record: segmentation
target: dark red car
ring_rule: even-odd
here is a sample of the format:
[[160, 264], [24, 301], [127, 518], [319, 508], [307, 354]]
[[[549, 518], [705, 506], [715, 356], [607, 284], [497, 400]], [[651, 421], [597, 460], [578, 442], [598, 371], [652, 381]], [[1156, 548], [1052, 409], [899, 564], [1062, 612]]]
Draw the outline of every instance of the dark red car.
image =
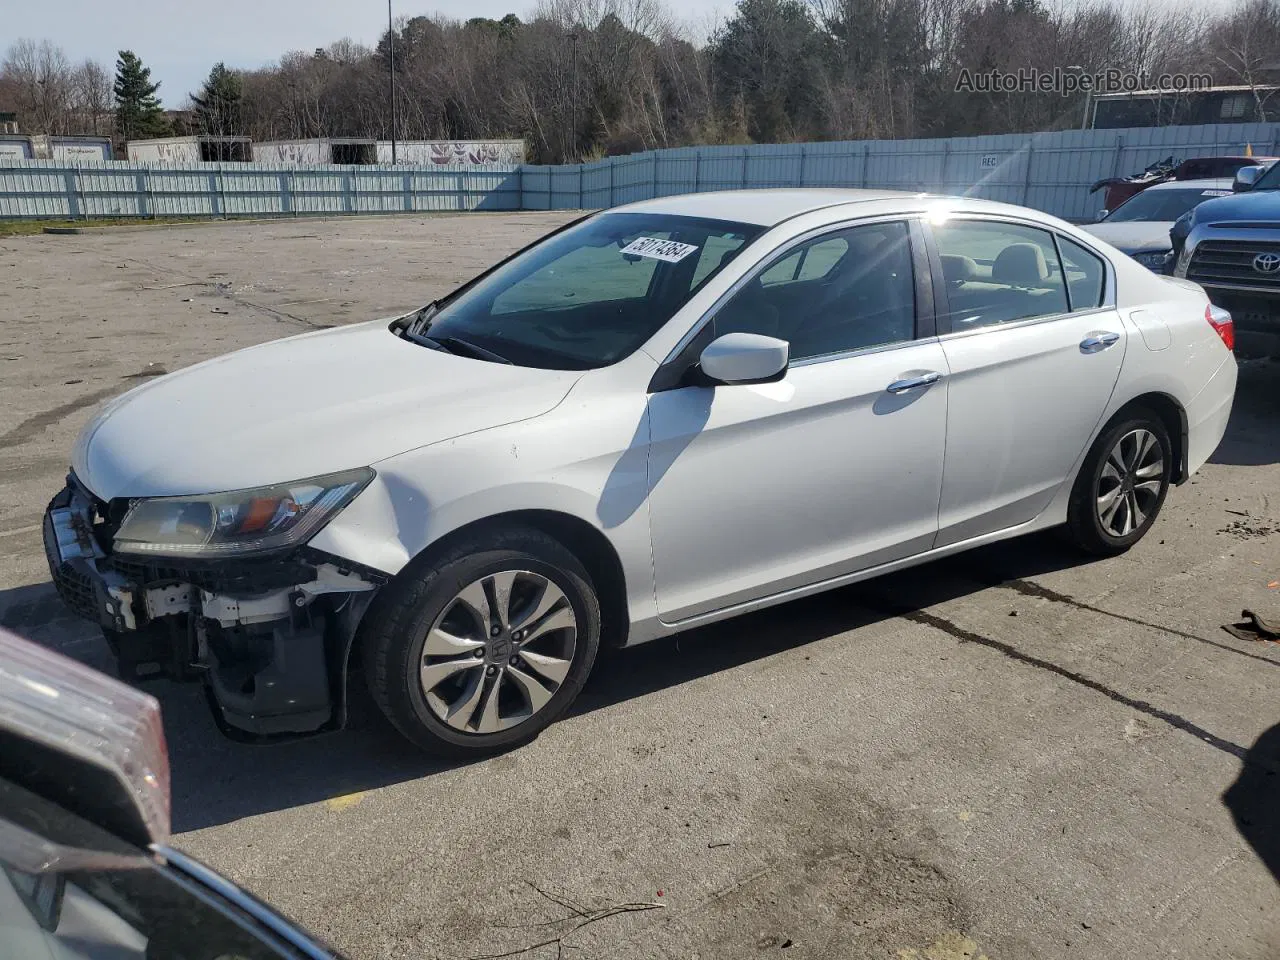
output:
[[1278, 158], [1273, 157], [1245, 156], [1223, 157], [1204, 157], [1177, 161], [1172, 156], [1151, 165], [1140, 173], [1121, 178], [1108, 178], [1095, 182], [1090, 189], [1091, 194], [1105, 187], [1105, 210], [1114, 210], [1127, 199], [1153, 185], [1173, 180], [1232, 178], [1240, 168], [1248, 166], [1268, 166]]

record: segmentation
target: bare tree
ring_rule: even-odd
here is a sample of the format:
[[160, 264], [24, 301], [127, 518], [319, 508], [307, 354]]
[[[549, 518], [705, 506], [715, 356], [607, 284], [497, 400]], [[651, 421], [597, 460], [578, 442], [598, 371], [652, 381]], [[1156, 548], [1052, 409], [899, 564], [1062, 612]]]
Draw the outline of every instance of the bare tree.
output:
[[91, 59], [86, 59], [71, 72], [70, 81], [74, 133], [96, 135], [111, 129], [113, 100], [112, 75], [103, 65]]
[[21, 122], [27, 129], [40, 134], [65, 134], [69, 132], [72, 97], [72, 70], [64, 51], [47, 40], [37, 41], [21, 38], [9, 48], [0, 70], [14, 90]]

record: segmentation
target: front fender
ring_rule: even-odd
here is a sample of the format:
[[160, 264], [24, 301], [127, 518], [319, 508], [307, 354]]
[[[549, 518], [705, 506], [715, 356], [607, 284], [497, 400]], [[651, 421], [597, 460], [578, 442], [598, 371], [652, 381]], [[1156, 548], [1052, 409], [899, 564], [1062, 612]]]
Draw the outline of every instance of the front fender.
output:
[[364, 491], [310, 542], [314, 548], [394, 576], [432, 544], [467, 525], [520, 511], [543, 511], [566, 515], [591, 525], [605, 536], [621, 560], [632, 617], [654, 607], [654, 593], [649, 530], [648, 477], [649, 426], [646, 396], [640, 394], [576, 401], [572, 397], [553, 412], [534, 420], [487, 430], [402, 454], [374, 465], [376, 477]]

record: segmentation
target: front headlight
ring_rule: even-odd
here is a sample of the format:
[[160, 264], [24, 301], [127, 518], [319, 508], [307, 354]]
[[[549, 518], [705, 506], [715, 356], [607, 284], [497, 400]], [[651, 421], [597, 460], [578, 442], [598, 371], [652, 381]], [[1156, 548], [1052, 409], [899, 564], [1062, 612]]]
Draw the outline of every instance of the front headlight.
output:
[[1145, 267], [1152, 270], [1159, 271], [1163, 270], [1170, 255], [1171, 251], [1152, 251], [1137, 253], [1132, 255], [1133, 259]]
[[360, 469], [255, 489], [233, 491], [209, 495], [141, 499], [132, 504], [114, 538], [114, 549], [122, 553], [205, 559], [261, 553], [292, 547], [306, 541], [363, 489], [375, 475], [369, 468]]

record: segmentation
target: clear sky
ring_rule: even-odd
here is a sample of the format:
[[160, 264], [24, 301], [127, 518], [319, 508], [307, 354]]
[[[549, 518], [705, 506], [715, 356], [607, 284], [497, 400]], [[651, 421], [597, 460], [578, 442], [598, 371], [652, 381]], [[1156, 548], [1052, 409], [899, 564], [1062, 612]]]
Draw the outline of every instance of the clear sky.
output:
[[[233, 68], [256, 68], [275, 60], [289, 50], [313, 50], [345, 37], [373, 46], [388, 22], [386, 0], [0, 0], [0, 54], [16, 38], [48, 39], [62, 47], [74, 63], [90, 56], [112, 69], [119, 49], [133, 49], [152, 70], [152, 79], [161, 81], [160, 95], [167, 108], [181, 106], [187, 94], [196, 91], [212, 65], [221, 59]], [[526, 17], [534, 0], [392, 0], [395, 17], [439, 13], [463, 19], [475, 16], [499, 17], [511, 11]], [[693, 0], [711, 7], [710, 0]]]

